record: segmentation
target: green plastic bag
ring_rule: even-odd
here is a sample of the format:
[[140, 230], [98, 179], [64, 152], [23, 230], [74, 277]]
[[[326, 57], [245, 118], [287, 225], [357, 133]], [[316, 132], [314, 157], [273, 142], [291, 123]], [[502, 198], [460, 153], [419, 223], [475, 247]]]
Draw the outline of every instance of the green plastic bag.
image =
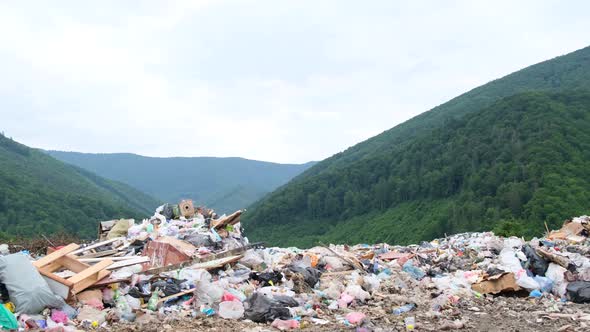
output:
[[16, 318], [14, 314], [7, 309], [3, 304], [0, 304], [0, 325], [2, 329], [11, 330], [18, 329], [18, 323]]

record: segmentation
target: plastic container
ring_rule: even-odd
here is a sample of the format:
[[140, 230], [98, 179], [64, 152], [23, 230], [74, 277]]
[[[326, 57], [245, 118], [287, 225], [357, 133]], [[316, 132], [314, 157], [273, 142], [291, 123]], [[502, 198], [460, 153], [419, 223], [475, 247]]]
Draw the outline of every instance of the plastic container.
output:
[[407, 331], [408, 330], [414, 330], [415, 328], [415, 317], [411, 316], [412, 317], [406, 317], [404, 320], [405, 326]]

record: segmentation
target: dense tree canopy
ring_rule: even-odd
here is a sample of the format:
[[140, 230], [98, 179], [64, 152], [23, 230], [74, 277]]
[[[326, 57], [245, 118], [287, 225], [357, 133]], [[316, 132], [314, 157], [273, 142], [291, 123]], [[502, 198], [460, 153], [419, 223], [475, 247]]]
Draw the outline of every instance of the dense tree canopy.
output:
[[89, 172], [63, 163], [39, 151], [27, 147], [0, 135], [0, 237], [31, 236], [61, 232], [73, 233], [83, 237], [96, 237], [97, 221], [123, 217], [141, 217], [153, 212], [160, 202], [126, 185], [101, 178]]
[[496, 229], [500, 232], [538, 235], [544, 230], [544, 221], [554, 228], [565, 218], [587, 212], [590, 208], [590, 192], [587, 188], [590, 138], [584, 128], [589, 126], [590, 92], [590, 47], [582, 50], [533, 66], [475, 89], [407, 122], [321, 162], [260, 202], [245, 216], [248, 229], [253, 240], [265, 240], [272, 244], [308, 246], [320, 241], [347, 242], [365, 242], [382, 241], [404, 243], [426, 239], [452, 232]]

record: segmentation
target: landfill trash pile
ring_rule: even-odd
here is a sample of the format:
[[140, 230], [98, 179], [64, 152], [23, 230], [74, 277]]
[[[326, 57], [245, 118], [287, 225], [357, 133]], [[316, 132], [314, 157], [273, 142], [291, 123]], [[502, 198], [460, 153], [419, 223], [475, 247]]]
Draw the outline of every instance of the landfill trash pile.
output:
[[239, 211], [227, 216], [220, 216], [205, 208], [195, 208], [190, 200], [174, 205], [168, 204], [158, 208], [154, 216], [141, 222], [124, 219], [99, 223], [98, 241], [84, 245], [72, 244], [47, 250], [47, 254], [38, 257], [25, 252], [9, 253], [6, 245], [0, 245], [0, 292], [4, 305], [0, 307], [0, 325], [5, 329], [38, 329], [50, 331], [100, 330], [105, 331], [145, 331], [178, 330], [257, 331], [290, 330], [328, 331], [341, 330], [372, 331], [410, 330], [540, 330], [581, 331], [590, 329], [590, 217], [585, 216], [566, 221], [562, 229], [548, 233], [545, 238], [526, 241], [515, 237], [505, 238], [489, 233], [464, 233], [411, 246], [375, 245], [338, 245], [320, 246], [304, 250], [293, 248], [265, 248], [259, 244], [251, 244], [243, 234]]

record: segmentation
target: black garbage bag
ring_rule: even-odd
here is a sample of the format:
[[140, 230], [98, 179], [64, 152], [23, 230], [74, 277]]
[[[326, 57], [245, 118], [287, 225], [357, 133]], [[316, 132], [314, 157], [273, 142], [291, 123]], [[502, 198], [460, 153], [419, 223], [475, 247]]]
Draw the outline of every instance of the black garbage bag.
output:
[[310, 267], [304, 268], [300, 266], [292, 265], [291, 265], [287, 267], [290, 271], [303, 275], [305, 281], [309, 286], [313, 288], [319, 280], [321, 276], [321, 272], [318, 270], [314, 268]]
[[590, 281], [575, 281], [569, 283], [566, 288], [567, 294], [569, 298], [572, 302], [579, 303], [590, 303]]
[[10, 301], [10, 299], [8, 291], [5, 284], [1, 283], [0, 284], [0, 298], [4, 304], [5, 303], [9, 301]]
[[160, 280], [155, 282], [151, 284], [151, 289], [153, 292], [157, 288], [160, 290], [167, 296], [173, 295], [181, 292], [182, 290], [180, 286], [180, 284], [185, 280], [181, 281], [180, 280], [176, 281], [171, 279], [167, 280]]
[[295, 307], [299, 305], [297, 301], [293, 298], [288, 296], [282, 295], [274, 295], [273, 298], [273, 303], [274, 303], [281, 306], [288, 307]]
[[208, 234], [202, 234], [194, 233], [196, 234], [192, 234], [185, 236], [183, 240], [190, 243], [196, 247], [210, 247], [214, 245], [214, 242], [213, 242]]
[[165, 204], [163, 208], [163, 210], [160, 214], [164, 216], [167, 219], [173, 219], [174, 215], [173, 208], [171, 204]]
[[250, 279], [261, 282], [261, 287], [276, 285], [282, 280], [283, 276], [281, 272], [277, 271], [272, 271], [270, 272], [258, 273], [254, 272], [250, 273]]
[[136, 239], [129, 245], [128, 249], [134, 249], [134, 252], [137, 253], [141, 252], [145, 249], [144, 248], [148, 241], [147, 239], [142, 241], [143, 240]]
[[294, 307], [298, 305], [297, 301], [287, 296], [276, 296], [272, 299], [267, 298], [266, 296], [256, 293], [255, 293], [246, 300], [247, 307], [244, 313], [246, 319], [249, 319], [255, 322], [267, 322], [274, 321], [276, 318], [285, 320], [290, 319], [291, 315], [288, 307]]
[[546, 260], [537, 253], [534, 248], [527, 244], [527, 245], [523, 246], [523, 251], [526, 256], [528, 260], [526, 264], [526, 268], [527, 268], [535, 275], [540, 276], [544, 276], [548, 268], [549, 264], [547, 260]]
[[137, 287], [131, 287], [128, 292], [128, 296], [129, 295], [135, 298], [142, 299], [143, 299], [146, 304], [149, 300], [151, 296], [151, 293], [142, 293], [140, 289]]

